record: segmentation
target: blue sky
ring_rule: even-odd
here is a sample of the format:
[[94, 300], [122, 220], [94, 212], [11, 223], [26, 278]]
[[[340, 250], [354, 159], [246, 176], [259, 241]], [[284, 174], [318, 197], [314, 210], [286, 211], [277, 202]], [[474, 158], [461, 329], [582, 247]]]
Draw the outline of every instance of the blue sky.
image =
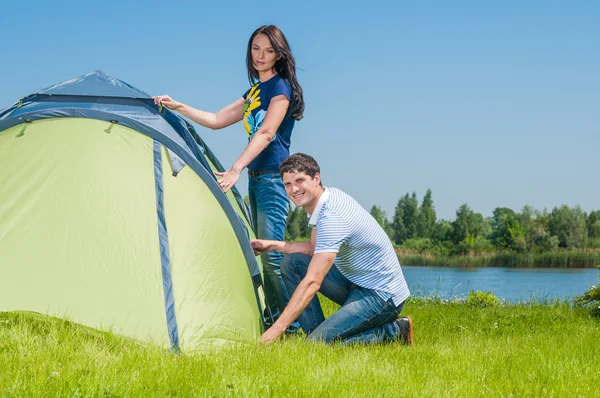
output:
[[[248, 86], [244, 62], [248, 36], [261, 24], [276, 24], [285, 32], [297, 61], [299, 81], [305, 92], [306, 110], [304, 119], [296, 125], [292, 139], [292, 152], [305, 152], [314, 156], [321, 164], [324, 183], [350, 192], [366, 209], [377, 203], [391, 216], [397, 200], [405, 193], [416, 191], [420, 199], [430, 187], [439, 218], [454, 219], [456, 209], [464, 202], [487, 217], [498, 205], [520, 210], [526, 203], [538, 209], [580, 204], [584, 210], [600, 209], [599, 157], [600, 137], [600, 1], [409, 2], [405, 1], [282, 2], [107, 1], [97, 2], [69, 1], [16, 1], [3, 4], [0, 19], [0, 35], [3, 39], [0, 67], [0, 109], [41, 88], [100, 69], [151, 94], [166, 94], [200, 109], [215, 111], [239, 98]], [[247, 143], [242, 124], [218, 131], [197, 129], [225, 165], [230, 167]], [[245, 174], [237, 186], [243, 194], [247, 192]]]

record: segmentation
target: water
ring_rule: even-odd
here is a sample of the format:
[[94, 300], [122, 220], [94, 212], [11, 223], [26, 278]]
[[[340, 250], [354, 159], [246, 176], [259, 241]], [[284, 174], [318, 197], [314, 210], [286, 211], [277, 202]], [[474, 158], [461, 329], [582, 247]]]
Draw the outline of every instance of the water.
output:
[[469, 291], [493, 292], [500, 299], [504, 299], [511, 302], [554, 299], [565, 299], [570, 300], [586, 291], [590, 286], [598, 284], [598, 269], [527, 268], [500, 268], [496, 267], [482, 268], [462, 268], [411, 266], [402, 266], [406, 280], [413, 296], [425, 296], [436, 295], [444, 298], [463, 297], [467, 296]]

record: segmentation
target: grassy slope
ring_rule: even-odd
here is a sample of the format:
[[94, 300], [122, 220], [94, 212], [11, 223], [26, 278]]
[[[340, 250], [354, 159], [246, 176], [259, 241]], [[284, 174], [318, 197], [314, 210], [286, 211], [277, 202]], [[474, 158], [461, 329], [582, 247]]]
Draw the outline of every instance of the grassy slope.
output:
[[[405, 307], [405, 313], [411, 314], [415, 322], [416, 350], [400, 345], [343, 347], [304, 343], [300, 338], [290, 338], [271, 347], [251, 346], [192, 355], [173, 356], [156, 347], [139, 345], [107, 333], [96, 333], [66, 322], [28, 315], [0, 314], [0, 396], [344, 396], [562, 396], [599, 396], [600, 374], [598, 370], [600, 322], [563, 304], [555, 305], [500, 306], [492, 308], [476, 308], [452, 302], [413, 300]], [[336, 308], [327, 301], [325, 310], [330, 313]]]

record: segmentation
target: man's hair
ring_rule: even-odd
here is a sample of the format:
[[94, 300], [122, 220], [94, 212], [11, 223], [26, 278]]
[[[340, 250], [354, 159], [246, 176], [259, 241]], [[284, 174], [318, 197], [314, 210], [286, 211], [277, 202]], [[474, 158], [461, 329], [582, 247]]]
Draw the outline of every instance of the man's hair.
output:
[[320, 175], [320, 169], [319, 165], [314, 158], [308, 155], [301, 153], [296, 153], [286, 158], [282, 163], [280, 167], [280, 175], [282, 178], [284, 173], [304, 173], [314, 179], [315, 176], [318, 172]]

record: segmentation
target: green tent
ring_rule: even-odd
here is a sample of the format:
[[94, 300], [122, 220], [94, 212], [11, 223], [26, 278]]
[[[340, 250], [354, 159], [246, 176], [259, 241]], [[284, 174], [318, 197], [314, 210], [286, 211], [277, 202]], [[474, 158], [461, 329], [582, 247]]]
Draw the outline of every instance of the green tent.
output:
[[251, 235], [249, 212], [237, 190], [223, 195], [212, 171], [224, 169], [189, 123], [168, 110], [156, 107], [149, 95], [102, 72], [98, 71], [53, 86], [24, 98], [0, 113], [0, 311], [31, 311], [65, 318], [78, 323], [136, 339], [187, 350], [235, 342], [256, 341], [263, 328], [258, 290], [261, 284], [259, 266], [249, 243]]

